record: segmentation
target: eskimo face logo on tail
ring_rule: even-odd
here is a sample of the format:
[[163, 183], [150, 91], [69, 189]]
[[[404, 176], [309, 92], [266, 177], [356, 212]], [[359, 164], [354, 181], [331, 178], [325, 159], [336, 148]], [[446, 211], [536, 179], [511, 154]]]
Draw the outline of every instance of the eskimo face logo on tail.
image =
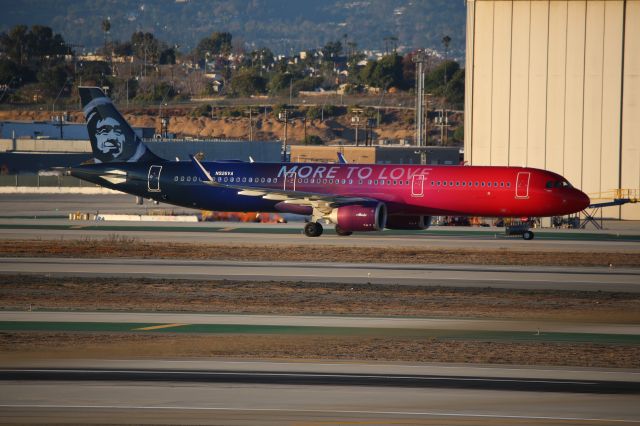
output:
[[111, 117], [96, 121], [96, 146], [105, 156], [111, 156], [110, 159], [117, 159], [123, 152], [125, 141], [125, 136], [122, 130], [121, 125], [118, 121]]

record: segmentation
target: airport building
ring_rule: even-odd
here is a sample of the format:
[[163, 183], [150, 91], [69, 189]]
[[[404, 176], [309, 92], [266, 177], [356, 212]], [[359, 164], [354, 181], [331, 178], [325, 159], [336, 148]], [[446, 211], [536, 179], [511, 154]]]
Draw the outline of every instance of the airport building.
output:
[[[65, 123], [63, 129], [55, 122], [8, 122], [0, 122], [0, 174], [35, 174], [42, 170], [54, 167], [66, 167], [79, 164], [92, 158], [89, 139], [85, 124], [75, 123]], [[249, 157], [262, 162], [280, 162], [282, 144], [277, 141], [198, 140], [188, 139], [155, 139], [153, 128], [133, 128], [136, 133], [145, 143], [154, 154], [171, 161], [175, 160], [188, 161], [189, 155], [202, 154], [204, 159], [209, 161], [220, 160], [236, 160], [249, 161]]]
[[425, 147], [407, 146], [352, 146], [344, 145], [322, 146], [290, 145], [290, 161], [295, 162], [337, 162], [339, 153], [343, 154], [345, 160], [349, 163], [380, 164], [421, 164], [421, 154], [425, 156], [426, 164], [459, 165], [461, 160], [459, 147], [449, 147], [429, 146]]
[[[467, 0], [466, 81], [465, 111], [465, 160], [472, 165], [502, 165], [535, 167], [551, 170], [563, 175], [574, 185], [590, 195], [593, 201], [610, 198], [612, 189], [640, 189], [640, 0], [555, 0], [523, 1]], [[621, 207], [608, 207], [604, 216], [640, 220], [640, 204], [627, 204]]]

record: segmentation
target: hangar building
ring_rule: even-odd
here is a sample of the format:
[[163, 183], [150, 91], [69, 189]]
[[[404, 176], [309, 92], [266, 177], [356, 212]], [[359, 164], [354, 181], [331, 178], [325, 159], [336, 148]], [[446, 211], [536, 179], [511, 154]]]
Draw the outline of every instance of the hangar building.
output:
[[[471, 165], [503, 165], [536, 167], [558, 172], [595, 199], [614, 189], [640, 189], [640, 0], [521, 0], [467, 0], [466, 78], [465, 117], [465, 159]], [[605, 209], [604, 216], [640, 220], [640, 203]]]

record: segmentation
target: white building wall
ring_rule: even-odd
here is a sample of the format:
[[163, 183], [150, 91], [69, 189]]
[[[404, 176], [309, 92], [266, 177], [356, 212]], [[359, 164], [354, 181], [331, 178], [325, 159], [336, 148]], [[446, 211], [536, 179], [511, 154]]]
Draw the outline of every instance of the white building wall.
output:
[[[465, 160], [472, 165], [523, 165], [547, 169], [560, 173], [595, 199], [601, 193], [619, 188], [640, 189], [640, 62], [640, 0], [467, 0], [467, 51], [465, 141]], [[605, 216], [640, 219], [640, 204], [605, 209]]]

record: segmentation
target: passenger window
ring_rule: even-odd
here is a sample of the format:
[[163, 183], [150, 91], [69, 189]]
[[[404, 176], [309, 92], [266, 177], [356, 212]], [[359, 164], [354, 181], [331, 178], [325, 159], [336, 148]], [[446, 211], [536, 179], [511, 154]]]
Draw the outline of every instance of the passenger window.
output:
[[484, 187], [485, 186], [485, 182], [481, 182], [481, 186]]
[[350, 185], [354, 182], [353, 181], [352, 179], [349, 179], [348, 182]]
[[178, 176], [175, 176], [174, 179], [175, 183], [176, 182], [179, 180]]
[[460, 184], [460, 182], [456, 181], [456, 186], [459, 186]]
[[500, 182], [500, 187], [504, 187], [504, 182]]
[[385, 181], [384, 180], [380, 180], [380, 185], [385, 185]]
[[445, 181], [443, 181], [443, 186], [447, 186], [447, 182]]
[[439, 181], [437, 181], [437, 186], [440, 186], [441, 184], [441, 182]]
[[184, 176], [180, 176], [180, 181], [183, 182], [184, 182], [185, 178]]
[[510, 182], [507, 182], [506, 186], [509, 187], [511, 186]]
[[272, 182], [275, 183], [277, 183], [278, 179], [277, 178], [273, 178]]

